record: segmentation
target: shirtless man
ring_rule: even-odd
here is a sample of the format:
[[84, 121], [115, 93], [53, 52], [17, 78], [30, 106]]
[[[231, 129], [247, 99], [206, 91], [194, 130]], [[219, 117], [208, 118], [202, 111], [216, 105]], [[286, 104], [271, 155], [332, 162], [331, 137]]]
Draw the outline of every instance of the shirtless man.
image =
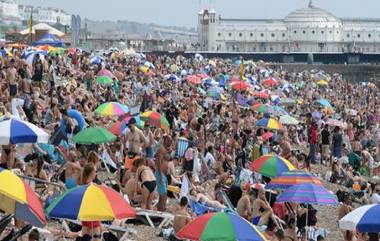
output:
[[69, 160], [66, 167], [65, 174], [66, 185], [76, 185], [80, 179], [81, 174], [82, 172], [82, 168], [81, 164], [77, 161], [76, 160], [77, 157], [75, 151], [70, 151], [69, 154]]
[[126, 140], [129, 144], [128, 149], [129, 152], [133, 152], [140, 155], [142, 154], [142, 147], [146, 145], [147, 141], [142, 131], [138, 129], [135, 125], [136, 124], [136, 120], [133, 118], [129, 121], [128, 125], [128, 129], [129, 127], [130, 131], [127, 135]]
[[176, 211], [173, 223], [173, 226], [175, 234], [185, 226], [192, 221], [192, 219], [187, 210], [188, 204], [188, 200], [186, 197], [182, 197], [180, 200], [180, 208]]
[[[258, 193], [258, 196], [253, 203], [253, 219], [252, 221], [254, 225], [259, 225], [257, 226], [266, 225], [267, 223], [269, 218], [272, 216], [273, 212], [270, 206], [270, 205], [266, 199], [265, 195], [265, 191], [264, 189], [260, 189]], [[261, 210], [265, 210], [262, 213]]]
[[241, 217], [244, 217], [247, 221], [251, 222], [252, 218], [252, 205], [254, 201], [254, 193], [251, 189], [250, 191], [248, 191], [240, 198], [236, 207], [236, 209], [238, 213]]
[[15, 97], [17, 94], [17, 71], [15, 67], [15, 60], [13, 59], [10, 60], [10, 65], [6, 73], [6, 78], [9, 85], [9, 94], [11, 98]]

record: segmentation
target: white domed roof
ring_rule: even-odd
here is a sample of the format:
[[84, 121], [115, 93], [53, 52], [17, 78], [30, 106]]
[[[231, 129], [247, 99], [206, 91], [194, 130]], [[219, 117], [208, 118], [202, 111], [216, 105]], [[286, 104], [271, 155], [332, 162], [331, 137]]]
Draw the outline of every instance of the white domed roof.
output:
[[340, 23], [341, 21], [332, 14], [322, 9], [314, 7], [312, 4], [308, 4], [310, 5], [306, 8], [299, 9], [292, 12], [284, 18], [284, 21], [290, 23], [332, 23], [330, 22], [336, 23]]

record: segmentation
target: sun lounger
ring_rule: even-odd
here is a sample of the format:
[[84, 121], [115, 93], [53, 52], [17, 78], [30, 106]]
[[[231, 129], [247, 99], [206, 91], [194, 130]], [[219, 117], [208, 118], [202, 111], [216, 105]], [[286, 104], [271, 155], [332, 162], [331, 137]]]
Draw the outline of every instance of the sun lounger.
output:
[[[161, 229], [162, 227], [167, 225], [174, 220], [174, 215], [170, 213], [164, 212], [155, 211], [149, 210], [145, 210], [140, 208], [136, 208], [137, 216], [138, 220], [139, 219], [139, 217], [142, 222], [141, 218], [145, 218], [149, 225], [153, 228], [157, 228]], [[161, 218], [162, 220], [157, 227], [154, 223], [153, 224], [152, 218]]]

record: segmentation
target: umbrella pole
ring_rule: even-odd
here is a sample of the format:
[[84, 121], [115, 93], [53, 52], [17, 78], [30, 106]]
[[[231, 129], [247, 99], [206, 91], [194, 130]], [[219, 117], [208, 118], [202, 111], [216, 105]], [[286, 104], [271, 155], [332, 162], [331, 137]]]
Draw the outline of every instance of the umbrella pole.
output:
[[308, 207], [307, 205], [306, 216], [306, 221], [305, 230], [306, 240], [308, 240], [308, 234], [307, 230], [308, 224]]

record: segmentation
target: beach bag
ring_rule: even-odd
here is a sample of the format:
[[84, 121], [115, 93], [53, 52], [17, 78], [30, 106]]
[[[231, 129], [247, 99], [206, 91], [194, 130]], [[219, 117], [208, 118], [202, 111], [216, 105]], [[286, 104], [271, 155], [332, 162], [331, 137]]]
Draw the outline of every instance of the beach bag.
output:
[[102, 237], [103, 235], [103, 239], [101, 240], [106, 241], [118, 241], [119, 239], [111, 232], [103, 232]]

